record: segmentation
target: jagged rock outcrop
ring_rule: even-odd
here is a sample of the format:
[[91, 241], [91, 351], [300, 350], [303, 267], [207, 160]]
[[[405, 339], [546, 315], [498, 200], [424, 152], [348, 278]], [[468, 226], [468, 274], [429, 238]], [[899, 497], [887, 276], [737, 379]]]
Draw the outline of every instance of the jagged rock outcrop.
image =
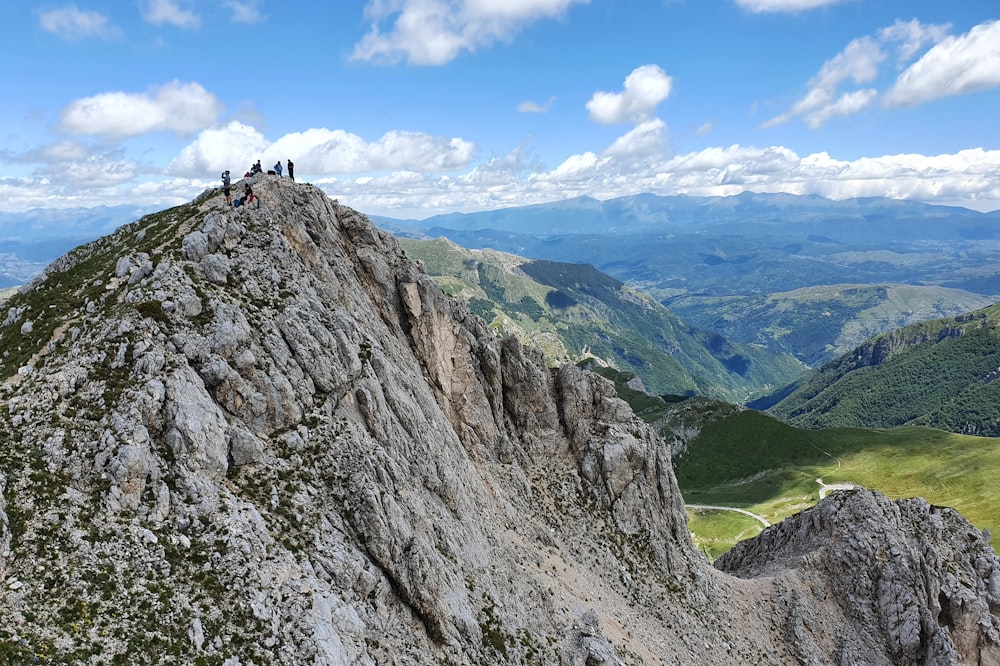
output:
[[[495, 335], [406, 258], [391, 237], [309, 185], [257, 176], [261, 208], [227, 208], [218, 192], [141, 220], [64, 257], [0, 313], [4, 386], [0, 432], [0, 657], [12, 663], [437, 664], [957, 663], [991, 659], [997, 648], [998, 563], [985, 541], [958, 517], [872, 497], [866, 505], [835, 496], [807, 515], [773, 529], [732, 557], [734, 576], [712, 568], [692, 547], [667, 445], [617, 399], [609, 382], [570, 365], [549, 369], [540, 353]], [[834, 550], [827, 542], [853, 526], [853, 545]]]

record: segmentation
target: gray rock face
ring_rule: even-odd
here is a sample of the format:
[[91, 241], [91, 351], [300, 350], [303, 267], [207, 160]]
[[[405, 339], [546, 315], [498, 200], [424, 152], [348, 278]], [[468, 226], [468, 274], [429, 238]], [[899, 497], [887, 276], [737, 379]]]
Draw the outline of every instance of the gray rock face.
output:
[[929, 664], [997, 661], [998, 562], [984, 539], [957, 515], [915, 501], [894, 503], [867, 492], [837, 495], [736, 550], [715, 570], [692, 548], [667, 444], [632, 414], [607, 381], [570, 365], [549, 369], [540, 353], [494, 334], [405, 257], [393, 238], [309, 185], [257, 176], [260, 209], [226, 208], [220, 192], [146, 218], [59, 260], [26, 292], [0, 310], [4, 408], [0, 431], [0, 649], [15, 663], [29, 663], [40, 655], [84, 665], [110, 662], [260, 664]]

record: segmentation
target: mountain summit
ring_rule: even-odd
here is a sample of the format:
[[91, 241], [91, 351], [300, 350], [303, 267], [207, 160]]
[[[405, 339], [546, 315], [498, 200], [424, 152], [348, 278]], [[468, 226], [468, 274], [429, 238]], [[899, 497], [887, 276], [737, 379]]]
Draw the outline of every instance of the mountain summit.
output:
[[189, 204], [148, 216], [62, 258], [0, 311], [3, 391], [0, 433], [0, 660], [5, 663], [238, 664], [980, 664], [1000, 662], [1000, 564], [983, 536], [955, 512], [915, 500], [892, 501], [864, 490], [837, 494], [736, 549], [714, 569], [692, 546], [667, 446], [618, 399], [610, 382], [569, 365], [550, 370], [539, 352], [493, 334], [461, 304], [445, 296], [389, 235], [309, 185], [257, 175], [260, 209], [226, 207], [222, 193], [211, 190]]

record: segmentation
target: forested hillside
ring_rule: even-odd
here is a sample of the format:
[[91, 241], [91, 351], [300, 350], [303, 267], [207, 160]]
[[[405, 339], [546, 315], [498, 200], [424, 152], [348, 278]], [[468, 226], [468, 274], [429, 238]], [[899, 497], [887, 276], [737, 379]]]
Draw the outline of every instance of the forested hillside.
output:
[[932, 426], [950, 431], [1000, 437], [1000, 363], [1000, 303], [963, 316], [925, 322], [876, 336], [853, 351], [827, 364], [771, 408], [770, 412], [794, 425], [811, 428], [842, 426], [884, 428], [910, 424]]

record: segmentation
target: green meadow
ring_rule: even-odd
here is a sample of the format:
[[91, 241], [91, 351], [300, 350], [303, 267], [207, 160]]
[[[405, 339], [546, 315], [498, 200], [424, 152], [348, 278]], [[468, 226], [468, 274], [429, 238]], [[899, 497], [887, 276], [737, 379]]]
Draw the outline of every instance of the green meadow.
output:
[[[978, 528], [1000, 528], [1000, 488], [995, 471], [1000, 468], [1000, 439], [964, 436], [923, 427], [884, 429], [835, 428], [812, 431], [794, 428], [760, 412], [745, 410], [706, 423], [685, 453], [675, 458], [676, 475], [686, 503], [738, 507], [758, 514], [773, 524], [818, 502], [822, 485], [855, 484], [881, 492], [891, 498], [920, 496], [933, 504], [957, 509]], [[739, 540], [756, 535], [763, 527], [751, 518], [733, 512], [689, 510], [688, 515], [696, 544], [713, 560]]]

